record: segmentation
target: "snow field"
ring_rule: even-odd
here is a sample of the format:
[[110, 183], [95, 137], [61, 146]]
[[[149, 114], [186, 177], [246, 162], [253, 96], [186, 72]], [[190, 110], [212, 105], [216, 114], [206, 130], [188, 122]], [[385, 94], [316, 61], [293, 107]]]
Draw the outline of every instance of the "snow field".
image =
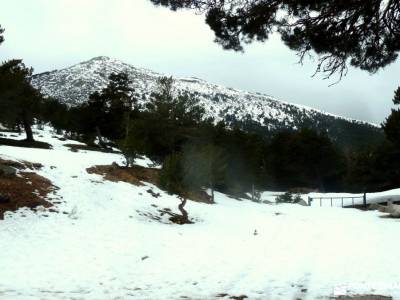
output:
[[[87, 151], [72, 152], [62, 145], [73, 141], [58, 141], [48, 129], [39, 140], [53, 144], [53, 150], [32, 149], [0, 146], [0, 158], [41, 162], [45, 167], [37, 173], [49, 179], [60, 189], [50, 196], [60, 213], [34, 212], [24, 209], [7, 215], [0, 225], [0, 299], [12, 300], [49, 299], [186, 299], [227, 299], [231, 296], [247, 295], [251, 299], [324, 299], [341, 294], [381, 294], [400, 299], [400, 262], [397, 254], [400, 244], [398, 237], [400, 224], [397, 220], [380, 218], [381, 213], [328, 207], [289, 205], [270, 205], [235, 200], [216, 192], [216, 205], [188, 202], [187, 209], [195, 224], [182, 226], [170, 224], [167, 217], [161, 223], [141, 214], [145, 213], [157, 215], [157, 208], [170, 208], [176, 212], [179, 200], [149, 184], [139, 187], [122, 182], [116, 183], [103, 180], [102, 176], [88, 174], [85, 169], [94, 165], [122, 163], [122, 155]], [[156, 199], [146, 191], [150, 188], [163, 196]], [[150, 161], [142, 159], [139, 164], [146, 166]], [[225, 298], [216, 298], [221, 293], [230, 294]]]

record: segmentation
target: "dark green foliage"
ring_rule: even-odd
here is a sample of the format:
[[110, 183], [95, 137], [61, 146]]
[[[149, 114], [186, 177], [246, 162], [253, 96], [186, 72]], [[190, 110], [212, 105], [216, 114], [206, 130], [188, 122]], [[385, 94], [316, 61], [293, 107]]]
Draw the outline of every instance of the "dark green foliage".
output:
[[160, 173], [160, 183], [161, 187], [168, 191], [169, 193], [174, 194], [181, 194], [183, 190], [183, 173], [181, 156], [175, 153], [166, 157], [165, 162], [164, 160], [163, 166]]
[[348, 184], [347, 190], [361, 192], [373, 192], [386, 190], [400, 187], [400, 149], [392, 143], [386, 142], [377, 147], [376, 147], [350, 154], [348, 169], [349, 175], [347, 180]]
[[205, 111], [201, 106], [197, 105], [197, 101], [195, 97], [185, 94], [177, 94], [174, 89], [174, 80], [170, 77], [161, 77], [158, 81], [157, 91], [152, 94], [149, 101], [146, 105], [147, 111], [154, 115], [159, 120], [166, 121], [174, 125], [183, 126], [190, 126], [201, 122]]
[[0, 44], [4, 42], [4, 35], [3, 37], [4, 30], [1, 26], [0, 24]]
[[387, 138], [387, 139], [400, 147], [400, 110], [398, 110], [392, 109], [391, 116], [390, 114], [383, 125], [384, 131]]
[[94, 136], [98, 138], [101, 145], [105, 146], [105, 142], [103, 141], [103, 137], [113, 140], [122, 139], [128, 135], [128, 131], [129, 121], [136, 102], [134, 91], [131, 87], [131, 82], [126, 73], [114, 74], [114, 73], [109, 76], [109, 85], [100, 92], [96, 92], [90, 95], [88, 102], [75, 109], [78, 114], [78, 119], [74, 120], [79, 124], [74, 124], [79, 130], [82, 133], [86, 136], [88, 140], [93, 140]]
[[396, 105], [400, 105], [400, 87], [398, 87], [395, 92], [394, 94], [393, 103]]
[[57, 99], [49, 98], [44, 98], [41, 103], [40, 114], [40, 118], [45, 121], [50, 123], [56, 130], [60, 131], [64, 129], [68, 128], [69, 122], [69, 118], [68, 109], [67, 105], [60, 103]]
[[140, 117], [134, 120], [132, 126], [132, 131], [136, 131], [140, 139], [144, 140], [143, 150], [152, 158], [156, 160], [161, 161], [170, 153], [180, 150], [185, 143], [196, 134], [197, 129], [202, 121], [204, 113], [204, 109], [199, 106], [196, 100], [188, 95], [176, 95], [173, 88], [173, 79], [165, 77], [159, 79], [157, 90], [151, 97], [144, 111], [140, 113]]
[[[391, 113], [389, 116], [382, 125], [383, 128], [387, 139], [396, 145], [400, 148], [400, 109], [392, 109]], [[393, 103], [396, 105], [400, 105], [400, 86], [394, 93]]]
[[[374, 145], [355, 152], [350, 153], [348, 159], [348, 189], [369, 192], [380, 191], [400, 187], [400, 109], [393, 109], [390, 115], [382, 125], [387, 140], [376, 146]], [[400, 104], [400, 87], [395, 91], [393, 100], [394, 104]]]
[[328, 77], [337, 71], [341, 76], [347, 72], [347, 62], [356, 67], [371, 72], [375, 72], [379, 69], [393, 62], [397, 58], [400, 47], [400, 24], [398, 16], [399, 8], [399, 1], [329, 0], [316, 1], [302, 0], [231, 1], [219, 0], [151, 0], [154, 4], [167, 6], [174, 10], [181, 8], [196, 9], [206, 14], [206, 21], [215, 34], [215, 40], [226, 49], [243, 50], [243, 44], [249, 43], [256, 40], [261, 41], [267, 40], [271, 33], [278, 31], [286, 45], [297, 52], [302, 60], [306, 54], [314, 52], [320, 56], [317, 71], [325, 72]]
[[31, 127], [35, 118], [40, 116], [41, 102], [43, 98], [39, 91], [32, 87], [30, 80], [33, 72], [33, 68], [27, 68], [22, 62], [22, 60], [11, 60], [4, 63], [0, 66], [0, 118], [1, 122], [11, 127], [22, 125], [26, 133], [26, 139], [29, 141], [33, 141], [33, 135]]
[[[105, 137], [119, 147], [126, 159], [126, 165], [131, 166], [138, 155], [145, 155], [163, 164], [160, 179], [161, 184], [167, 191], [184, 196], [189, 192], [194, 192], [207, 188], [227, 193], [236, 196], [244, 196], [247, 192], [269, 189], [309, 188], [332, 191], [351, 190], [355, 192], [374, 190], [397, 185], [397, 168], [391, 160], [400, 161], [394, 137], [393, 142], [378, 148], [374, 146], [368, 154], [350, 147], [346, 152], [347, 161], [344, 154], [322, 130], [303, 129], [298, 131], [282, 131], [269, 140], [237, 124], [233, 121], [228, 125], [222, 122], [216, 124], [211, 120], [205, 119], [205, 111], [198, 104], [195, 95], [180, 94], [175, 91], [172, 78], [161, 78], [158, 85], [147, 106], [139, 112], [127, 76], [123, 74], [114, 74], [110, 79], [110, 84], [100, 92], [92, 94], [87, 104], [69, 108], [50, 98], [41, 100], [38, 118], [52, 124], [56, 129], [65, 129], [72, 136], [82, 139], [88, 143], [93, 143], [94, 139]], [[343, 128], [338, 131], [339, 137], [345, 131], [349, 128]], [[354, 139], [360, 136], [354, 132]]]
[[300, 196], [300, 195], [297, 194], [295, 195], [289, 192], [284, 193], [276, 197], [276, 203], [289, 203], [293, 204], [294, 203], [298, 203], [302, 200]]
[[123, 139], [117, 140], [117, 144], [119, 148], [122, 152], [125, 158], [126, 162], [126, 166], [132, 166], [135, 160], [140, 153], [147, 153], [146, 145], [148, 142], [145, 137], [146, 137], [145, 132], [145, 127], [141, 127], [141, 120], [135, 116], [135, 118], [131, 119], [128, 124], [126, 135]]
[[[298, 132], [284, 132], [279, 134], [269, 143], [258, 135], [246, 133], [238, 128], [229, 129], [222, 123], [213, 126], [212, 122], [192, 120], [179, 113], [179, 106], [168, 105], [177, 100], [169, 96], [164, 104], [159, 97], [153, 100], [154, 105], [150, 110], [139, 113], [131, 122], [130, 130], [131, 148], [134, 154], [138, 153], [147, 155], [160, 162], [164, 162], [161, 181], [164, 188], [171, 192], [208, 188], [239, 196], [254, 189], [284, 189], [297, 187], [316, 188], [323, 190], [340, 190], [344, 185], [346, 163], [344, 156], [333, 144], [327, 136], [310, 130], [302, 130]], [[191, 110], [188, 104], [187, 109]]]
[[341, 153], [325, 135], [318, 134], [310, 130], [302, 130], [298, 132], [284, 132], [275, 136], [272, 141], [269, 150], [270, 152], [268, 156], [269, 166], [273, 175], [274, 185], [282, 189], [287, 189], [293, 187], [302, 187], [315, 188], [321, 191], [330, 190], [336, 190], [340, 188], [341, 182], [345, 169], [345, 159]]

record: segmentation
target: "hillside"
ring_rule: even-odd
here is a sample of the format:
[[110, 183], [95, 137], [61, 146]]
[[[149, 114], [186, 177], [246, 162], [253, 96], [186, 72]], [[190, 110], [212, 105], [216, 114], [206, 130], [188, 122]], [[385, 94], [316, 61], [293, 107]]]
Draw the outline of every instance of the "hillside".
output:
[[[197, 78], [176, 78], [175, 85], [177, 92], [189, 94], [196, 98], [201, 105], [206, 108], [207, 117], [212, 117], [217, 121], [223, 120], [230, 125], [235, 125], [252, 132], [257, 132], [268, 138], [275, 132], [285, 129], [296, 129], [305, 127], [327, 132], [330, 137], [340, 145], [345, 146], [363, 146], [382, 140], [382, 130], [373, 124], [341, 117], [303, 106], [278, 100], [271, 96], [258, 93], [251, 93], [210, 83]], [[97, 57], [88, 61], [60, 70], [56, 70], [35, 75], [32, 82], [34, 86], [42, 90], [44, 94], [54, 97], [70, 105], [76, 105], [87, 100], [90, 94], [105, 87], [108, 82], [108, 76], [112, 73], [127, 72], [133, 80], [135, 89], [141, 103], [144, 103], [156, 86], [156, 79], [164, 75], [149, 70], [136, 68], [120, 61], [106, 57]]]
[[[0, 146], [0, 158], [7, 161], [40, 163], [42, 167], [35, 172], [58, 187], [47, 196], [47, 201], [52, 204], [52, 208], [38, 207], [35, 212], [24, 207], [15, 212], [7, 212], [0, 222], [0, 298], [7, 300], [48, 299], [172, 299], [191, 299], [196, 300], [237, 299], [261, 300], [270, 299], [335, 299], [338, 295], [379, 294], [399, 298], [400, 264], [390, 252], [399, 248], [398, 234], [399, 224], [396, 220], [379, 218], [385, 214], [373, 211], [365, 212], [353, 209], [322, 207], [317, 203], [311, 207], [285, 204], [280, 205], [256, 203], [243, 199], [233, 199], [221, 193], [216, 193], [216, 205], [188, 201], [187, 209], [194, 224], [180, 226], [170, 222], [167, 215], [160, 216], [160, 209], [176, 211], [180, 200], [174, 195], [169, 195], [148, 182], [137, 185], [121, 182], [108, 181], [102, 176], [88, 173], [86, 169], [95, 165], [110, 165], [114, 162], [122, 163], [121, 154], [80, 150], [74, 153], [65, 144], [80, 144], [74, 141], [64, 140], [50, 130], [38, 131], [38, 140], [51, 144], [53, 149], [33, 149], [18, 147]], [[135, 163], [146, 168], [150, 161], [142, 158]], [[4, 132], [3, 136], [20, 139], [14, 133]], [[275, 193], [265, 193], [269, 198]], [[398, 196], [399, 190], [391, 192]]]

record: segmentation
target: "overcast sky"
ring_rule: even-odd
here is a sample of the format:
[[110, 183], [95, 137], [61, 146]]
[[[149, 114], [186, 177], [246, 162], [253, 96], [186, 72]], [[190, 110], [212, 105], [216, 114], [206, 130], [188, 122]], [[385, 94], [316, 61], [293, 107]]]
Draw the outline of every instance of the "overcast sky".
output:
[[297, 55], [283, 45], [278, 36], [274, 36], [265, 43], [254, 43], [246, 48], [245, 54], [222, 50], [220, 46], [213, 42], [213, 34], [204, 21], [204, 17], [187, 11], [172, 12], [164, 8], [155, 7], [147, 0], [1, 0], [0, 23], [6, 30], [5, 35], [6, 40], [0, 47], [0, 61], [12, 58], [23, 58], [26, 64], [34, 67], [36, 73], [66, 67], [97, 56], [109, 56], [131, 64], [178, 77], [183, 76], [195, 76], [211, 82], [250, 91], [266, 93], [280, 99], [321, 109], [332, 113], [378, 123], [382, 122], [390, 112], [394, 90], [400, 85], [400, 60], [373, 75], [354, 69], [338, 84], [328, 87], [334, 80], [326, 81], [318, 77], [310, 78], [315, 68], [315, 62], [309, 61], [303, 66], [297, 65]]

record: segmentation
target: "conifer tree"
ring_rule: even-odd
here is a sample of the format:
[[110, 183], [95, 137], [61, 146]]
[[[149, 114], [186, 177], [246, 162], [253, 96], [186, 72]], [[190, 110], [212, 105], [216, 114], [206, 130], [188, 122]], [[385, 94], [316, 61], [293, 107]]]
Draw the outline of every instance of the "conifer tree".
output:
[[91, 133], [98, 137], [100, 144], [104, 147], [103, 135], [108, 138], [114, 140], [122, 140], [128, 136], [129, 130], [130, 117], [135, 105], [136, 101], [134, 90], [131, 86], [132, 83], [126, 73], [113, 74], [109, 75], [109, 84], [100, 92], [96, 92], [90, 95], [88, 103], [83, 105], [81, 108], [84, 127], [87, 134]]
[[[383, 128], [387, 139], [396, 145], [400, 147], [400, 109], [392, 109], [391, 113], [389, 116], [382, 125]], [[396, 105], [400, 105], [400, 86], [394, 93], [393, 103]]]
[[0, 43], [1, 45], [4, 41], [4, 35], [3, 37], [4, 30], [1, 26], [0, 24]]
[[396, 90], [394, 94], [393, 103], [396, 105], [400, 105], [400, 85]]
[[167, 6], [174, 10], [185, 8], [193, 9], [206, 15], [206, 22], [215, 33], [215, 39], [223, 48], [242, 51], [244, 44], [254, 41], [266, 41], [272, 33], [276, 32], [280, 33], [283, 40], [290, 49], [297, 51], [301, 61], [308, 54], [316, 53], [320, 57], [317, 70], [324, 72], [328, 77], [338, 71], [340, 76], [345, 74], [347, 70], [347, 64], [373, 73], [396, 60], [400, 49], [400, 26], [399, 17], [400, 5], [398, 0], [364, 0], [323, 0], [319, 1], [301, 0], [250, 0], [246, 1], [226, 0], [149, 0], [155, 4]]
[[6, 123], [13, 126], [18, 125], [22, 125], [26, 134], [26, 140], [30, 142], [34, 141], [33, 133], [31, 127], [34, 121], [34, 118], [40, 116], [40, 109], [43, 98], [39, 91], [34, 88], [31, 84], [31, 77], [34, 70], [25, 66], [21, 60], [11, 60], [4, 63], [0, 66], [0, 119]]

